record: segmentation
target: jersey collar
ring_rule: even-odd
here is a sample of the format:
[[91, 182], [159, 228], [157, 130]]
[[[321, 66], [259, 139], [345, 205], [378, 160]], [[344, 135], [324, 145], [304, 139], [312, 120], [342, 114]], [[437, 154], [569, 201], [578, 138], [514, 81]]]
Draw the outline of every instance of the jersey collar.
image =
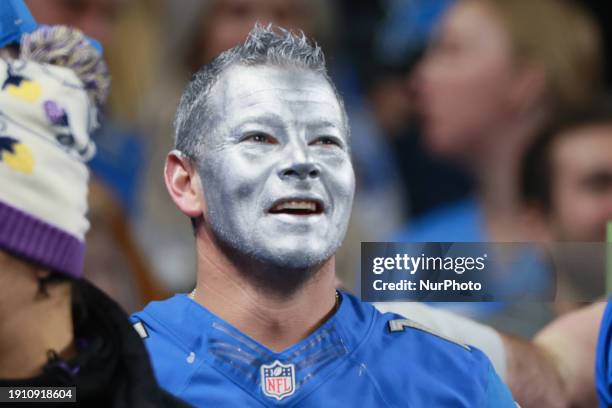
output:
[[273, 402], [262, 390], [263, 365], [272, 365], [277, 361], [282, 365], [292, 365], [295, 385], [294, 391], [290, 395], [277, 400], [276, 404], [294, 403], [314, 390], [335, 368], [344, 363], [368, 336], [374, 322], [375, 308], [344, 292], [340, 292], [340, 305], [336, 313], [306, 338], [281, 352], [274, 352], [237, 329], [185, 295], [177, 295], [167, 301], [151, 303], [143, 312], [151, 316], [162, 324], [187, 353], [193, 353], [197, 356], [204, 356], [205, 364], [214, 368], [256, 398], [263, 402]]

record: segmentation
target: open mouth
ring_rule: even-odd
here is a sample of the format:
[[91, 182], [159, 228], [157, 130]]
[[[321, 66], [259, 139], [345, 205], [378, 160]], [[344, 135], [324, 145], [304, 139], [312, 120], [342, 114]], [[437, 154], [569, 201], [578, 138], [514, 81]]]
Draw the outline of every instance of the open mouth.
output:
[[286, 200], [279, 200], [270, 208], [269, 213], [274, 214], [284, 214], [305, 216], [323, 214], [323, 203], [317, 200], [305, 199], [288, 199]]

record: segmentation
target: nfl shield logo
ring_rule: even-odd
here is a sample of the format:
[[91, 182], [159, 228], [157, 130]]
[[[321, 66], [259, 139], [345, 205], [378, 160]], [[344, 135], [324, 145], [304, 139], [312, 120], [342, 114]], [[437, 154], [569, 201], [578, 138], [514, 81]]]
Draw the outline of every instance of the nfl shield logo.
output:
[[261, 366], [261, 381], [263, 393], [267, 396], [280, 400], [293, 394], [295, 390], [295, 368], [294, 364], [283, 364], [277, 360], [270, 364]]

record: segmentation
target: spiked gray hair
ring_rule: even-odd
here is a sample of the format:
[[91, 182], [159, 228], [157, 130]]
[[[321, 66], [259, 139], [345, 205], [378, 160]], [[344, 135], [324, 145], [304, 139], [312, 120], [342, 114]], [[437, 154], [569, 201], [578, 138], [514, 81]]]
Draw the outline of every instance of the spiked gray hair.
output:
[[308, 39], [303, 32], [296, 33], [270, 25], [264, 27], [257, 23], [244, 43], [224, 52], [200, 69], [192, 78], [183, 93], [178, 107], [174, 123], [175, 133], [175, 148], [193, 159], [198, 159], [204, 136], [204, 130], [214, 115], [209, 103], [210, 92], [222, 73], [234, 65], [253, 66], [264, 65], [292, 67], [309, 70], [321, 75], [331, 86], [338, 100], [343, 114], [344, 127], [348, 137], [349, 128], [347, 116], [342, 99], [328, 75], [326, 67], [324, 54], [319, 46]]

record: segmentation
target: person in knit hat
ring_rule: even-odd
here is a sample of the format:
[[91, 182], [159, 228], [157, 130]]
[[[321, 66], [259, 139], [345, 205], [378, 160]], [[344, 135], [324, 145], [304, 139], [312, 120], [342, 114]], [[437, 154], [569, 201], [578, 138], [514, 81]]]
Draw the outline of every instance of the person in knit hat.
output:
[[90, 137], [97, 124], [98, 111], [106, 99], [110, 81], [99, 46], [80, 32], [66, 27], [38, 26], [21, 0], [2, 0], [0, 7], [0, 387], [52, 386], [77, 388], [75, 394], [78, 405], [90, 407], [160, 407], [187, 406], [161, 390], [155, 381], [145, 349], [120, 307], [100, 291], [82, 279], [85, 234], [90, 225], [87, 219], [87, 190], [89, 174], [86, 163], [95, 153], [95, 146]]

